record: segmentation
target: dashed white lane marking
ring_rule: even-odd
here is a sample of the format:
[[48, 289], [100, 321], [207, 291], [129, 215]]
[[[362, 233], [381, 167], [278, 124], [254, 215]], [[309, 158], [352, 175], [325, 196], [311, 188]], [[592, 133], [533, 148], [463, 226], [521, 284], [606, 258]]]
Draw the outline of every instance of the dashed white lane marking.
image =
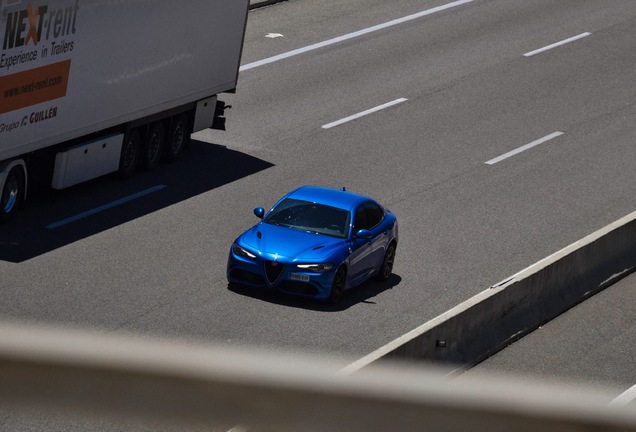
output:
[[485, 162], [486, 164], [491, 165], [495, 164], [499, 162], [529, 149], [553, 139], [564, 134], [558, 131], [544, 137], [534, 141], [502, 155], [490, 160]]
[[60, 227], [85, 218], [131, 201], [165, 188], [168, 187], [165, 185], [158, 185], [109, 203], [87, 211], [61, 220], [47, 225], [46, 228], [51, 229], [55, 229]]
[[588, 32], [585, 32], [576, 36], [566, 39], [533, 51], [524, 54], [525, 57], [529, 57], [549, 50], [554, 48], [583, 38], [592, 35]]
[[326, 124], [321, 127], [324, 129], [328, 129], [339, 125], [373, 113], [401, 103], [408, 100], [405, 98], [400, 98], [395, 100], [378, 106], [364, 111], [342, 119]]

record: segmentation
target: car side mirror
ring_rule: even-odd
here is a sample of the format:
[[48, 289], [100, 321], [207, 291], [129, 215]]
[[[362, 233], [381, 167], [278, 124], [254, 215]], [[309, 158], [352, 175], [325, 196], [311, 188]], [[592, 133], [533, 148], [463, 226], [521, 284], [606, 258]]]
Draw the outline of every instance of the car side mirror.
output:
[[254, 215], [261, 219], [264, 217], [265, 213], [265, 212], [264, 208], [260, 207], [258, 207], [254, 209]]
[[372, 234], [369, 230], [365, 229], [362, 229], [358, 231], [357, 232], [355, 236], [355, 237], [359, 239], [363, 239], [367, 240], [372, 238]]

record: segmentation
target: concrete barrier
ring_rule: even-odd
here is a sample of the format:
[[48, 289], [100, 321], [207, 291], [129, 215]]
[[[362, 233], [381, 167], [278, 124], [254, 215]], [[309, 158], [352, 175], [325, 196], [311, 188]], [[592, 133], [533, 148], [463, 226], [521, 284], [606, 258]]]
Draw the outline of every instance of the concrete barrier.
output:
[[420, 362], [449, 364], [461, 369], [474, 365], [507, 345], [632, 272], [636, 267], [636, 211], [582, 239], [477, 295], [440, 316], [428, 322], [342, 370], [341, 374], [349, 374], [378, 359], [408, 359]]

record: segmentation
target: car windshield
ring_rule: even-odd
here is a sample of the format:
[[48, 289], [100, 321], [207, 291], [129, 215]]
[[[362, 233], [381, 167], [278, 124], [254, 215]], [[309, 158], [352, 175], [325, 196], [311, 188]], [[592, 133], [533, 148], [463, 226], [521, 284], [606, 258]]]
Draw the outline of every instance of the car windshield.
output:
[[347, 238], [350, 222], [350, 213], [345, 210], [326, 205], [314, 203], [298, 199], [286, 198], [275, 207], [269, 213], [263, 220], [265, 223], [282, 226], [309, 232], [341, 238]]

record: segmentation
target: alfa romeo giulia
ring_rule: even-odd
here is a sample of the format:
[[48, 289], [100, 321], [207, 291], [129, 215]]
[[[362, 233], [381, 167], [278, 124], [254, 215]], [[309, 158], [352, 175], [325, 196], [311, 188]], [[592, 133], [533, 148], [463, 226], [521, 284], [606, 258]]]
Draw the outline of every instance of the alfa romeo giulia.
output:
[[229, 283], [276, 289], [292, 294], [323, 300], [333, 304], [339, 302], [344, 291], [358, 285], [374, 276], [381, 280], [387, 280], [392, 273], [398, 239], [398, 223], [395, 215], [371, 198], [342, 190], [313, 186], [304, 186], [285, 195], [267, 213], [263, 207], [254, 208], [254, 214], [262, 220], [239, 236], [231, 246], [227, 266], [227, 278]]

